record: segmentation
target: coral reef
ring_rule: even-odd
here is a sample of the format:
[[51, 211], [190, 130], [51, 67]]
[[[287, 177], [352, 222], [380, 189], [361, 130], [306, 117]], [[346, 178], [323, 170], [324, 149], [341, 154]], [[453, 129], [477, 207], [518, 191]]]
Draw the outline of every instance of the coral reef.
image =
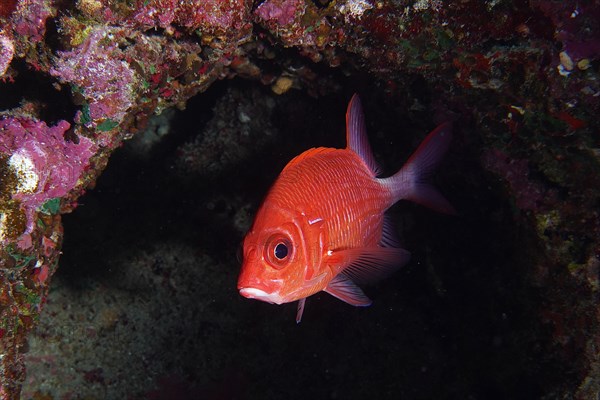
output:
[[14, 55], [14, 45], [11, 38], [6, 35], [2, 32], [0, 35], [0, 77], [5, 73]]
[[127, 112], [133, 105], [135, 97], [136, 75], [122, 54], [118, 54], [119, 37], [125, 37], [127, 32], [99, 28], [89, 33], [84, 42], [76, 51], [59, 53], [54, 68], [50, 70], [51, 74], [60, 77], [61, 81], [71, 85], [73, 92], [80, 94], [83, 104], [82, 111], [76, 117], [76, 121], [86, 127], [98, 127], [102, 131], [110, 130], [121, 123]]
[[[44, 122], [31, 119], [6, 117], [0, 121], [0, 167], [2, 179], [0, 183], [0, 243], [2, 247], [2, 292], [3, 306], [1, 316], [3, 336], [12, 334], [12, 348], [3, 348], [7, 357], [3, 357], [3, 369], [5, 373], [23, 364], [18, 358], [19, 347], [23, 345], [24, 333], [31, 329], [36, 320], [47, 295], [47, 279], [56, 269], [62, 236], [59, 213], [61, 206], [61, 199], [70, 193], [81, 191], [84, 182], [79, 179], [90, 166], [90, 159], [98, 148], [89, 138], [72, 136], [73, 142], [66, 142], [64, 135], [70, 128], [70, 123], [61, 120], [56, 126], [48, 127]], [[13, 376], [3, 376], [6, 382], [22, 380], [22, 370]], [[13, 387], [6, 391], [17, 389]]]
[[[207, 90], [215, 81], [239, 76], [270, 87], [270, 95], [288, 96], [297, 89], [316, 97], [336, 93], [340, 98], [356, 90], [372, 93], [371, 100], [403, 109], [403, 123], [411, 133], [425, 129], [426, 124], [449, 119], [457, 121], [457, 142], [478, 168], [486, 171], [489, 190], [511, 204], [510, 222], [528, 235], [523, 279], [536, 289], [544, 301], [526, 305], [550, 332], [539, 340], [572, 370], [569, 383], [555, 391], [574, 392], [578, 398], [596, 398], [599, 391], [598, 312], [597, 305], [600, 222], [598, 211], [600, 192], [598, 121], [600, 110], [600, 4], [596, 1], [574, 3], [549, 1], [469, 0], [459, 2], [350, 0], [189, 0], [79, 0], [71, 3], [45, 0], [10, 0], [0, 3], [0, 329], [0, 399], [17, 399], [25, 375], [23, 359], [28, 335], [39, 319], [60, 254], [62, 241], [61, 215], [76, 208], [80, 196], [96, 182], [114, 150], [143, 130], [152, 116], [173, 107], [184, 110], [192, 97]], [[276, 106], [255, 91], [250, 101], [232, 96], [214, 109], [236, 114], [228, 121], [213, 120], [202, 134], [179, 145], [178, 171], [218, 176], [269, 146]], [[472, 190], [482, 180], [472, 172], [454, 176]], [[104, 381], [103, 371], [89, 367], [86, 381], [97, 383]], [[256, 116], [252, 103], [265, 105], [263, 113]], [[46, 86], [37, 92], [29, 87], [41, 82]], [[473, 164], [455, 162], [464, 171]]]

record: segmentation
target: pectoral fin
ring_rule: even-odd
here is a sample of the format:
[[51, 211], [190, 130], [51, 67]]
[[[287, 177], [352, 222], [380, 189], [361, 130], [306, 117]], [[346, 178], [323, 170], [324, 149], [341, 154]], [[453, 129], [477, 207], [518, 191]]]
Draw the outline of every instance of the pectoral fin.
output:
[[375, 246], [375, 247], [347, 249], [334, 251], [328, 261], [332, 265], [338, 265], [343, 266], [340, 273], [360, 284], [365, 283], [372, 283], [380, 280], [388, 276], [407, 263], [410, 258], [410, 253], [404, 249], [392, 247], [385, 247]]
[[349, 278], [342, 274], [338, 274], [328, 285], [324, 290], [324, 291], [345, 302], [355, 306], [369, 306], [372, 302], [357, 285], [352, 282]]

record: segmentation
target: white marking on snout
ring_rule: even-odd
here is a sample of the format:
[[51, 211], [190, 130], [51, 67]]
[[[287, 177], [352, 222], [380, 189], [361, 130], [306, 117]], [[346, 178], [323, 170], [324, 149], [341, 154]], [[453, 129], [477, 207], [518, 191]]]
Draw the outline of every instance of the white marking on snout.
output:
[[273, 304], [282, 304], [283, 301], [278, 292], [268, 293], [260, 289], [255, 288], [251, 287], [246, 287], [239, 289], [241, 295], [247, 298], [259, 300], [267, 302]]
[[241, 288], [240, 290], [240, 294], [245, 297], [250, 298], [263, 298], [268, 296], [269, 294], [262, 290], [255, 288], [247, 287], [249, 288]]

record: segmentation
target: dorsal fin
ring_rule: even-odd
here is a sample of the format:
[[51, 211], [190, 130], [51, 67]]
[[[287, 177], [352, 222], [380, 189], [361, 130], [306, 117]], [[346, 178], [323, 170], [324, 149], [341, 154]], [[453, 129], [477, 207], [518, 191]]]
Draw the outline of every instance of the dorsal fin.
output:
[[374, 176], [378, 176], [381, 172], [381, 170], [374, 158], [368, 141], [362, 105], [358, 95], [354, 94], [348, 106], [346, 117], [346, 126], [347, 130], [346, 134], [347, 142], [347, 149], [350, 149], [360, 156], [360, 157], [372, 172]]

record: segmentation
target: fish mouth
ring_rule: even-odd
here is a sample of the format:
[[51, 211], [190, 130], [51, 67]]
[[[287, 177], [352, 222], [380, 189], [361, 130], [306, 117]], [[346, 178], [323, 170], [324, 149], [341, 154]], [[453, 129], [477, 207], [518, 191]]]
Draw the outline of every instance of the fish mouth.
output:
[[268, 293], [263, 290], [257, 288], [251, 287], [243, 287], [239, 289], [240, 294], [246, 298], [259, 300], [273, 304], [273, 303], [277, 304], [281, 304], [281, 301], [279, 297], [278, 293]]

